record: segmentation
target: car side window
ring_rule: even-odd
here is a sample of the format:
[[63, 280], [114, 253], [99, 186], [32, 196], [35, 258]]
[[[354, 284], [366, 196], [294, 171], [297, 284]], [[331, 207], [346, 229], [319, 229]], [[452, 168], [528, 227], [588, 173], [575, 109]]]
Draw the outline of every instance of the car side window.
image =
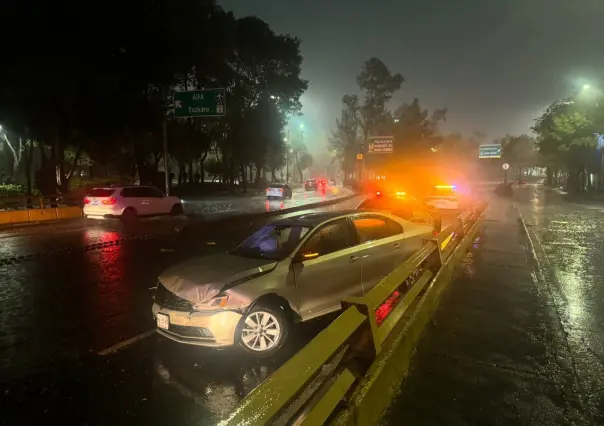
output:
[[357, 242], [353, 232], [347, 219], [339, 219], [323, 226], [314, 232], [309, 238], [300, 250], [302, 256], [302, 260], [307, 260], [339, 251], [354, 246]]
[[128, 188], [123, 188], [120, 193], [121, 196], [125, 198], [136, 197], [135, 188], [131, 187], [126, 187]]
[[164, 194], [158, 189], [154, 187], [145, 187], [145, 193], [146, 191], [148, 197], [155, 198], [163, 198], [164, 196]]
[[359, 237], [360, 243], [378, 240], [386, 238], [403, 233], [403, 229], [401, 225], [385, 217], [371, 216], [362, 216], [352, 220]]

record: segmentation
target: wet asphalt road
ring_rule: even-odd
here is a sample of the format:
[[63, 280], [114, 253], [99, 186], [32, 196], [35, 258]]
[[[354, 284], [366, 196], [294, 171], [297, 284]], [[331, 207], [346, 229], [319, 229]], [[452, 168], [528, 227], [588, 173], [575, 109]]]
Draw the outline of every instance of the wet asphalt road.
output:
[[[89, 242], [96, 244], [130, 235], [132, 239], [91, 250], [72, 250], [41, 255], [31, 259], [0, 264], [0, 396], [0, 424], [45, 424], [52, 419], [69, 420], [69, 424], [213, 425], [230, 413], [240, 400], [329, 322], [332, 317], [312, 322], [296, 332], [288, 350], [276, 359], [257, 361], [243, 358], [233, 349], [217, 351], [179, 345], [148, 332], [155, 327], [150, 313], [151, 299], [150, 288], [155, 286], [157, 275], [170, 264], [196, 254], [207, 254], [232, 247], [263, 222], [230, 218], [227, 227], [219, 216], [214, 221], [204, 222], [175, 219], [141, 222], [136, 229], [123, 229], [119, 223], [102, 223], [83, 227], [80, 222], [52, 235], [41, 228], [4, 236], [0, 241], [11, 241], [10, 257], [25, 250], [35, 251], [45, 244], [49, 247], [77, 247]], [[358, 204], [361, 199], [354, 199], [325, 209], [349, 208]], [[270, 202], [269, 207], [280, 208], [280, 202]], [[130, 343], [120, 349], [120, 342]], [[260, 199], [258, 211], [265, 202]]]
[[[71, 419], [70, 424], [213, 424], [233, 409], [239, 400], [256, 386], [289, 356], [285, 352], [280, 359], [261, 362], [246, 360], [233, 350], [216, 351], [178, 345], [160, 338], [155, 333], [151, 312], [151, 288], [155, 286], [159, 273], [172, 263], [197, 254], [206, 254], [231, 248], [267, 219], [237, 219], [239, 212], [206, 204], [195, 203], [196, 217], [143, 220], [133, 228], [124, 228], [117, 222], [90, 223], [86, 221], [5, 231], [0, 238], [0, 424], [46, 424], [51, 418]], [[292, 201], [237, 200], [233, 203], [252, 213], [323, 201], [344, 194], [340, 192], [328, 194], [298, 193]], [[289, 349], [291, 354], [328, 322], [328, 318], [307, 325], [295, 336]], [[357, 198], [319, 209], [354, 208], [363, 198]], [[14, 256], [33, 253], [37, 255], [23, 259]], [[201, 212], [207, 220], [197, 220]], [[120, 349], [120, 342], [128, 344]]]
[[[480, 238], [466, 258], [456, 278], [442, 300], [433, 322], [423, 335], [411, 365], [408, 377], [382, 421], [382, 426], [405, 424], [426, 425], [604, 425], [604, 202], [572, 200], [539, 186], [530, 186], [516, 191], [513, 200], [492, 199]], [[524, 218], [531, 240], [527, 239], [519, 216]]]
[[221, 197], [197, 199], [184, 199], [186, 217], [173, 218], [169, 217], [146, 218], [141, 220], [136, 227], [126, 228], [117, 220], [80, 219], [9, 229], [0, 229], [0, 263], [15, 256], [31, 256], [97, 244], [107, 244], [121, 237], [134, 238], [153, 234], [174, 233], [182, 229], [185, 225], [202, 221], [213, 221], [242, 215], [275, 211], [330, 200], [351, 194], [349, 190], [339, 187], [329, 187], [323, 191], [305, 191], [301, 189], [294, 190], [292, 199], [267, 201], [264, 196], [246, 197]]

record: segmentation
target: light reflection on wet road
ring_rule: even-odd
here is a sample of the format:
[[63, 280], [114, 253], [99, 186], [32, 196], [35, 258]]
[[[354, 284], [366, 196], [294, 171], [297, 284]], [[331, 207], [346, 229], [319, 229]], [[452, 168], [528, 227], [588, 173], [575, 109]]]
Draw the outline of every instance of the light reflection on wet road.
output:
[[242, 215], [275, 211], [331, 200], [351, 194], [349, 190], [339, 187], [329, 187], [323, 191], [312, 191], [294, 190], [292, 200], [266, 200], [265, 196], [247, 197], [222, 197], [211, 199], [185, 200], [185, 211], [188, 217], [161, 217], [141, 219], [135, 227], [126, 228], [117, 220], [103, 220], [85, 219], [0, 231], [0, 264], [3, 259], [19, 256], [47, 253], [89, 245], [115, 241], [122, 237], [136, 238], [145, 235], [161, 233], [174, 233], [189, 223], [195, 223], [203, 220], [209, 221]]
[[519, 205], [535, 241], [535, 250], [549, 285], [548, 289], [566, 337], [568, 348], [572, 357], [572, 367], [581, 390], [586, 411], [593, 414], [599, 425], [604, 423], [604, 201], [563, 201], [560, 195], [541, 188], [533, 188]]

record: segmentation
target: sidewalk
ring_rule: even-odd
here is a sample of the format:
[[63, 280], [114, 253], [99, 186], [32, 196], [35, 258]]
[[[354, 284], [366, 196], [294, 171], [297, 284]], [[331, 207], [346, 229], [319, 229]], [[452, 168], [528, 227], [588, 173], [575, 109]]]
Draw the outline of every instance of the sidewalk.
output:
[[583, 413], [566, 341], [542, 282], [534, 278], [532, 258], [518, 213], [511, 201], [492, 200], [479, 242], [467, 256], [456, 278], [441, 301], [432, 325], [426, 329], [415, 354], [405, 383], [382, 420], [381, 425], [531, 425], [590, 424]]

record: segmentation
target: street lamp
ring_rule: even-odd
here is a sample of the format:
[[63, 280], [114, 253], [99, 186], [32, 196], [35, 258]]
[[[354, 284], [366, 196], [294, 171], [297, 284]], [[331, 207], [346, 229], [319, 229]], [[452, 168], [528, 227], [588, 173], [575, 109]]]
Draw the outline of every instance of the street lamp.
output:
[[585, 91], [590, 89], [591, 86], [588, 84], [584, 84], [583, 86], [583, 90]]
[[300, 123], [299, 127], [300, 129], [304, 129], [304, 127], [305, 127], [303, 123]]

